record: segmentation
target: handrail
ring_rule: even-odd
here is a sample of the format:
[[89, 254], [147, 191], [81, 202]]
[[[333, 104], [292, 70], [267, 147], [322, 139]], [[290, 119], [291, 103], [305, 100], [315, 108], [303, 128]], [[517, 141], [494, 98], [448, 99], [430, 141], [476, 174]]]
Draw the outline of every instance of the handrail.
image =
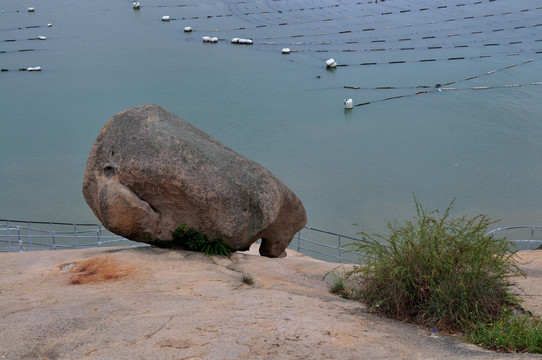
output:
[[[534, 225], [516, 225], [514, 226], [500, 227], [492, 230], [486, 233], [485, 236], [495, 235], [500, 232], [516, 230], [523, 230], [527, 229], [531, 231], [528, 239], [523, 239], [519, 238], [512, 240], [514, 242], [518, 244], [518, 250], [535, 250], [535, 244], [542, 245], [542, 236], [537, 239], [535, 237], [535, 230], [539, 229], [542, 235], [542, 226]], [[529, 243], [529, 248], [527, 249], [523, 248], [525, 243]]]
[[[14, 252], [40, 250], [71, 249], [122, 245], [136, 247], [149, 245], [142, 243], [137, 243], [113, 233], [100, 224], [79, 224], [56, 222], [24, 221], [0, 219], [0, 252]], [[358, 263], [362, 254], [353, 250], [352, 245], [363, 240], [354, 237], [306, 226], [295, 235], [288, 247], [304, 254], [324, 260], [342, 263]], [[500, 232], [526, 229], [530, 230], [529, 239], [521, 239], [511, 240], [518, 244], [518, 250], [533, 250], [535, 246], [542, 244], [542, 239], [535, 239], [535, 230], [539, 230], [542, 236], [542, 226], [532, 225], [520, 225], [496, 228], [488, 232], [484, 236], [494, 236]], [[524, 243], [529, 243], [528, 249]]]
[[0, 252], [4, 252], [42, 250], [51, 250], [69, 248], [82, 248], [118, 245], [139, 246], [148, 246], [145, 244], [135, 243], [125, 238], [112, 233], [107, 230], [100, 224], [78, 224], [58, 222], [26, 221], [0, 219]]

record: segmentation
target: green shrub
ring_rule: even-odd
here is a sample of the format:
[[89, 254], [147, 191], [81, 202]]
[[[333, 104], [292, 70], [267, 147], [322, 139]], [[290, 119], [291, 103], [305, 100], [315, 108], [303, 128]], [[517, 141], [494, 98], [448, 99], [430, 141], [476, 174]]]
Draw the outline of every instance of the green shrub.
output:
[[506, 307], [500, 317], [493, 322], [479, 323], [472, 327], [465, 336], [466, 341], [497, 351], [538, 353], [542, 353], [542, 318], [525, 314], [515, 315]]
[[485, 236], [489, 225], [495, 223], [483, 214], [470, 219], [464, 217], [450, 218], [453, 201], [441, 217], [437, 210], [426, 211], [415, 198], [417, 217], [401, 225], [396, 221], [387, 225], [391, 233], [388, 237], [360, 232], [362, 242], [353, 245], [355, 251], [362, 253], [362, 265], [356, 266], [346, 277], [355, 280], [360, 297], [372, 310], [384, 315], [402, 320], [413, 321], [436, 329], [448, 331], [466, 330], [479, 323], [496, 321], [505, 308], [517, 306], [520, 300], [510, 293], [508, 276], [523, 274], [515, 263], [511, 241]]
[[210, 241], [202, 234], [190, 228], [185, 224], [180, 224], [176, 229], [172, 231], [172, 241], [174, 245], [190, 251], [203, 252], [209, 255], [223, 255], [228, 256], [232, 250], [219, 238], [212, 241]]

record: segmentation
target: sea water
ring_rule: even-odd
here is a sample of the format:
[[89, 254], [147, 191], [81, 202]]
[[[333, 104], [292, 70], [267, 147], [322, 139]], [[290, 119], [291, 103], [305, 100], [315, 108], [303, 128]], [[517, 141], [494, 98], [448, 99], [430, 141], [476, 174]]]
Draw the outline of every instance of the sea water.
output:
[[[497, 225], [542, 224], [542, 85], [534, 85], [542, 80], [542, 11], [539, 2], [522, 0], [476, 1], [389, 0], [385, 1], [273, 1], [143, 0], [141, 10], [133, 10], [131, 0], [85, 2], [61, 0], [41, 2], [0, 0], [0, 69], [0, 95], [1, 127], [0, 152], [0, 219], [72, 222], [98, 222], [82, 197], [81, 187], [88, 153], [102, 126], [116, 113], [133, 106], [154, 103], [169, 109], [236, 151], [268, 168], [300, 197], [307, 211], [309, 226], [350, 235], [358, 231], [385, 232], [386, 223], [393, 219], [410, 219], [415, 213], [414, 196], [426, 207], [444, 210], [455, 197], [454, 214], [486, 214], [501, 221]], [[253, 38], [253, 45], [230, 44], [232, 37]], [[326, 70], [325, 60], [333, 57], [340, 66]], [[220, 37], [217, 44], [203, 43], [202, 36]], [[344, 110], [343, 100], [352, 97], [354, 109]], [[40, 65], [41, 72], [17, 71]], [[285, 46], [294, 51], [287, 55], [280, 53]], [[191, 26], [193, 31], [185, 34], [184, 27]], [[47, 40], [28, 40], [44, 35]]]

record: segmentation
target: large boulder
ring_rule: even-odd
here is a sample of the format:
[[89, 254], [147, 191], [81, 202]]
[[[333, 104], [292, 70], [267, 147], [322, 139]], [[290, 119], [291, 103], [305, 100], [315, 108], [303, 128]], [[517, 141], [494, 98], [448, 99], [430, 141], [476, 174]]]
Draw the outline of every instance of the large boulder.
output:
[[171, 241], [171, 232], [180, 224], [184, 224], [212, 239], [221, 238], [233, 251], [248, 249], [252, 243], [261, 238], [260, 255], [272, 257], [286, 256], [285, 250], [294, 236], [306, 223], [306, 214], [302, 203], [290, 189], [265, 168], [235, 152], [176, 115], [157, 105], [145, 105], [128, 109], [113, 116], [101, 131], [91, 149], [84, 178], [83, 191], [85, 199], [97, 217], [108, 230], [135, 241], [146, 242], [157, 240]]

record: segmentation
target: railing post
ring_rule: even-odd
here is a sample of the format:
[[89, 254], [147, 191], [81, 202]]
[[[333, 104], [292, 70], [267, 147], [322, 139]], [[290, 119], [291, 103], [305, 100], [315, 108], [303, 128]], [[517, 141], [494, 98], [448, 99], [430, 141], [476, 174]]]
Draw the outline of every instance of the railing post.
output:
[[531, 235], [530, 244], [531, 242], [530, 246], [530, 250], [533, 250], [534, 244], [534, 229], [536, 228], [532, 227], [531, 228]]
[[78, 247], [78, 235], [77, 231], [76, 224], [73, 224], [74, 229], [75, 245], [76, 250]]
[[51, 221], [49, 224], [50, 230], [51, 242], [51, 246], [53, 250], [56, 250], [56, 246], [54, 233]]
[[98, 243], [101, 248], [102, 245], [101, 230], [101, 226], [99, 226], [98, 229]]
[[18, 225], [17, 230], [17, 231], [19, 246], [19, 252], [22, 252], [23, 250], [21, 236], [20, 232], [20, 228]]
[[6, 221], [6, 225], [8, 241], [9, 251], [11, 252], [13, 251], [12, 246], [11, 238], [10, 234], [10, 230], [9, 221]]
[[30, 251], [32, 251], [32, 239], [30, 227], [30, 224], [27, 220], [27, 225], [28, 237], [29, 241]]
[[297, 235], [298, 239], [297, 244], [297, 251], [300, 252], [300, 245], [301, 235], [301, 231], [300, 229]]
[[338, 242], [339, 250], [338, 248], [339, 252], [338, 252], [339, 254], [339, 263], [342, 263], [342, 251], [341, 236], [338, 236]]

